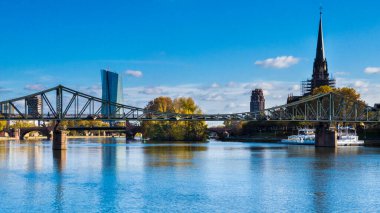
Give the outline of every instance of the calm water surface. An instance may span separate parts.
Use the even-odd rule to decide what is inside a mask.
[[[311,146],[291,146],[272,144],[248,143],[225,143],[215,142],[195,144],[154,144],[126,143],[121,139],[102,139],[80,140],[71,140],[67,151],[52,151],[50,141],[21,142],[7,141],[0,142],[0,212],[108,212],[112,211],[133,212],[292,212],[338,212],[345,211],[364,212],[380,210],[380,149],[361,147],[343,147],[336,149],[317,149]]]

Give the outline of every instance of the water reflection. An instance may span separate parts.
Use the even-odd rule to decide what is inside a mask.
[[[380,149],[360,147],[340,147],[336,149],[316,148],[312,146],[288,146],[272,144],[220,143],[216,142],[196,144],[180,143],[171,144],[167,143],[155,144],[127,143],[122,139],[71,140],[68,150],[52,151],[50,143],[42,141],[28,142],[0,142],[0,205],[5,212],[11,212],[15,209],[21,212],[31,211],[36,212],[83,212],[87,211],[102,212],[128,211],[137,212],[168,212],[173,211],[186,212],[190,211],[199,212],[281,212],[285,211],[304,212],[337,212],[353,209],[365,209],[376,210],[380,208],[380,203],[376,198],[380,191],[380,183],[378,179],[380,172]]]
[[[64,182],[64,178],[63,174],[66,167],[67,155],[67,150],[52,150],[53,154],[53,167],[55,178],[56,185],[55,186],[55,198],[53,204],[53,206],[55,210],[60,212],[63,210],[64,200],[64,189],[65,191]]]
[[[208,150],[207,146],[203,144],[197,144],[197,145],[186,143],[178,143],[174,145],[166,144],[161,144],[149,146],[144,147],[144,153],[146,157],[145,160],[147,166],[158,167],[181,167],[194,165],[192,160],[198,152],[204,152]]]
[[[100,201],[103,205],[102,212],[114,212],[118,210],[117,205],[118,186],[117,179],[118,175],[117,158],[117,150],[115,146],[113,146],[117,144],[117,140],[114,138],[109,138],[103,142],[102,150],[101,155],[101,172],[100,170],[101,178],[101,184],[99,188]]]

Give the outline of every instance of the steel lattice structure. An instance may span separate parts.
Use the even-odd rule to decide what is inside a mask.
[[[229,120],[252,121],[296,121],[319,122],[380,122],[380,111],[365,104],[364,102],[353,100],[335,93],[321,94],[304,98],[296,102],[270,108],[263,111],[253,113],[249,112],[228,114],[188,114],[166,113],[151,111],[146,110],[142,108],[116,103],[109,102],[93,96],[59,85],[59,86],[26,96],[0,102],[0,120],[43,120],[50,121],[95,119],[104,120],[119,120],[142,121],[146,120],[163,121],[224,121]],[[38,97],[37,98],[41,99],[39,113],[30,114],[27,109],[31,107],[27,100]],[[105,115],[101,114],[103,108],[111,109],[110,105],[115,110]]]

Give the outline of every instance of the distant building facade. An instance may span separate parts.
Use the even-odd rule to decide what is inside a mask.
[[[14,114],[15,110],[10,104],[1,104],[0,107],[0,112],[3,114]]]
[[[317,46],[316,51],[316,55],[313,66],[313,71],[312,78],[301,82],[301,96],[297,96],[289,95],[288,98],[288,103],[293,102],[298,100],[302,97],[310,95],[314,89],[323,86],[329,86],[335,89],[335,79],[329,77],[329,75],[327,62],[324,49],[323,29],[322,22],[322,13],[320,13],[319,29],[318,34]]]
[[[35,97],[30,97],[26,99],[27,107],[27,112],[29,116],[31,116],[36,117],[41,115],[42,113],[42,101],[41,96],[33,96]]]
[[[101,70],[102,90],[102,99],[108,101],[112,103],[118,103],[123,104],[123,91],[122,80],[122,76],[117,73],[106,70]],[[102,108],[102,115],[106,116],[108,115],[112,116],[116,114],[116,107],[114,106],[109,106],[105,103]],[[120,111],[119,110],[118,114],[122,114],[124,112]]]
[[[265,108],[265,100],[264,96],[263,91],[262,89],[254,89],[256,90],[252,90],[250,105],[250,112],[254,112],[263,111]]]
[[[375,102],[374,107],[376,110],[380,110],[380,103],[376,103]]]

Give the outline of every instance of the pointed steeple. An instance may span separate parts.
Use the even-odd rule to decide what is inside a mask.
[[[319,28],[317,44],[316,52],[316,56],[314,61],[312,78],[309,85],[308,86],[307,93],[309,94],[316,88],[327,85],[334,88],[335,86],[335,79],[329,77],[327,62],[324,49],[323,29],[322,22],[322,10],[321,8],[320,17]]]
[[[317,45],[316,53],[316,57],[315,60],[322,61],[324,61],[326,57],[325,58],[324,43],[323,35],[322,18],[322,11],[321,9],[320,16],[319,29]]]

